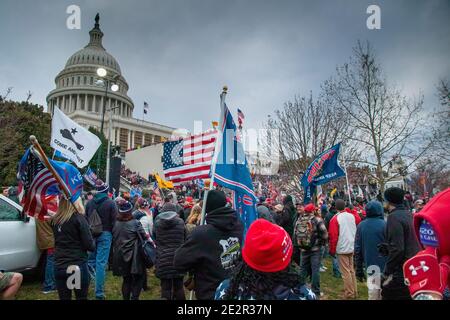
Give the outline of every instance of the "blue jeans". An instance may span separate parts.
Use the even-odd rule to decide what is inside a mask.
[[[321,249],[314,251],[309,251],[311,250],[301,252],[300,280],[300,284],[304,285],[308,276],[311,277],[311,288],[318,300],[320,297],[320,266],[322,253]]]
[[[95,251],[89,254],[88,263],[89,271],[91,276],[95,278],[95,294],[96,298],[101,299],[105,299],[104,286],[106,273],[106,269],[109,257],[110,249],[112,241],[112,232],[104,231],[95,239],[96,247]]]
[[[340,279],[341,275],[338,262],[337,258],[332,258],[333,260],[333,276],[335,277],[339,277]]]
[[[43,286],[43,291],[51,291],[56,290],[55,276],[54,269],[54,254],[47,251],[46,261],[45,272],[45,276]]]

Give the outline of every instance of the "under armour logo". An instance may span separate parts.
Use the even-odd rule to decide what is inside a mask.
[[[409,268],[410,271],[413,276],[417,276],[418,275],[417,271],[422,269],[425,272],[427,272],[429,269],[428,265],[427,267],[425,261],[420,261],[420,266],[418,267],[414,267],[414,265],[411,265]]]

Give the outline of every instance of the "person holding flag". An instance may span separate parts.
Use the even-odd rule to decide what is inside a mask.
[[[217,141],[216,148],[211,168],[211,181],[216,183],[221,186],[234,191],[234,206],[244,224],[244,236],[252,222],[256,220],[258,216],[256,206],[257,200],[247,160],[244,152],[244,148],[231,113],[225,103],[225,98],[227,91],[226,86],[221,96],[221,132]]]
[[[225,86],[221,96],[221,132],[219,132],[211,168],[209,184],[212,190],[206,190],[203,203],[201,225],[195,228],[188,239],[175,253],[174,262],[176,268],[182,271],[188,271],[193,270],[196,298],[200,300],[213,300],[216,289],[221,282],[229,277],[239,255],[243,238],[244,232],[256,218],[256,198],[253,191],[253,186],[243,150],[242,143],[238,142],[236,137],[236,126],[230,113],[224,102],[227,89]],[[235,194],[235,207],[238,213],[227,205],[227,198],[224,192],[214,189],[214,182],[221,186],[233,190]],[[234,155],[233,161],[229,161],[230,155]]]
[[[50,217],[55,241],[54,256],[54,270],[57,290],[60,300],[70,300],[72,296],[72,289],[67,286],[68,277],[77,271],[80,276],[79,286],[73,289],[77,300],[87,300],[89,281],[87,265],[87,252],[94,249],[94,244],[87,219],[84,215],[84,208],[81,201],[81,197],[83,181],[81,174],[75,167],[67,163],[49,160],[35,137],[29,136],[33,146],[26,151],[19,164],[18,176],[20,180],[21,200],[25,213],[43,221],[50,213],[48,201],[56,195],[60,197],[57,212]]]

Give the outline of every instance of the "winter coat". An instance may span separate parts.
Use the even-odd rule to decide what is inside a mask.
[[[45,250],[54,248],[55,244],[54,241],[54,237],[52,227],[50,221],[48,220],[35,219],[36,229],[36,235],[37,245],[40,250]]]
[[[75,213],[66,222],[61,225],[52,225],[55,242],[54,260],[56,268],[66,268],[71,265],[80,265],[86,263],[88,259],[88,251],[93,252],[95,249],[95,244],[89,228],[89,225],[84,215]]]
[[[341,254],[349,254],[354,252],[354,248],[356,231],[356,223],[354,215],[345,211],[341,211],[343,212],[339,212],[331,219],[329,227],[329,235],[330,255]]]
[[[345,211],[353,215],[355,219],[356,226],[358,226],[362,220],[356,209],[345,208]]]
[[[185,234],[185,228],[183,220],[179,217],[177,213],[169,211],[170,212],[164,212],[159,214],[154,223],[153,239],[154,239],[156,246],[156,253],[155,274],[158,278],[163,279],[182,278],[185,272],[181,272],[175,269],[174,264],[174,259],[175,251],[184,243],[186,235]]]
[[[107,194],[103,193],[97,193],[92,200],[89,201],[86,206],[86,215],[88,218],[95,208],[102,222],[103,227],[103,231],[113,232],[112,231],[116,219],[117,213],[117,207],[114,201],[108,198]]]
[[[113,274],[117,276],[126,276],[132,274],[140,275],[144,274],[146,270],[140,250],[140,244],[139,233],[143,239],[146,239],[146,234],[139,221],[133,219],[128,221],[116,221],[113,230]]]
[[[399,277],[403,278],[403,265],[405,261],[414,256],[420,249],[420,245],[415,233],[412,215],[409,210],[406,209],[404,205],[398,205],[388,216],[387,220],[385,238],[388,248],[388,254],[384,271],[385,275],[394,275],[394,277]]]
[[[289,233],[288,231],[290,227],[290,218],[289,211],[286,209],[284,209],[280,212],[275,212],[274,215],[274,219],[275,223],[284,229]]]
[[[378,252],[378,245],[384,242],[385,238],[385,231],[386,223],[384,219],[384,211],[381,203],[372,201],[367,204],[365,213],[367,218],[359,224],[357,228],[355,244],[355,254],[356,270],[360,273],[364,270],[373,265],[380,267],[380,272],[383,272],[385,266],[386,258]]]
[[[283,221],[283,225],[281,225],[290,236],[293,237],[294,227],[294,225],[297,219],[298,215],[295,207],[292,201],[292,197],[287,195],[283,202],[283,206],[284,206],[283,210],[286,217]]]
[[[185,243],[176,252],[174,262],[175,267],[182,272],[192,271],[194,278],[194,291],[198,300],[212,300],[216,290],[220,283],[229,277],[239,256],[243,235],[243,225],[239,218],[234,210],[228,207],[222,207],[208,213],[206,217],[206,224],[196,227]]]

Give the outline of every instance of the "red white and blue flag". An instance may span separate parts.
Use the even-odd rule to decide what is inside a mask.
[[[35,154],[30,147],[25,153],[20,162],[17,176],[19,180],[19,199],[23,209],[24,213],[30,216],[36,216],[40,219],[43,219],[54,211],[53,207],[49,207],[49,202],[57,195],[61,194],[60,188],[56,179]],[[48,160],[66,185],[71,195],[70,201],[75,202],[80,196],[82,192],[83,180],[82,176],[76,168],[70,164],[58,161]]]
[[[163,169],[166,180],[172,181],[175,186],[185,182],[191,182],[192,180],[209,178],[210,169],[214,153],[217,130],[212,130],[200,134],[194,135],[175,141],[169,141],[164,143],[163,148]]]
[[[242,111],[238,108],[237,111],[238,119],[239,129],[242,129],[243,122],[245,119],[245,117]]]

